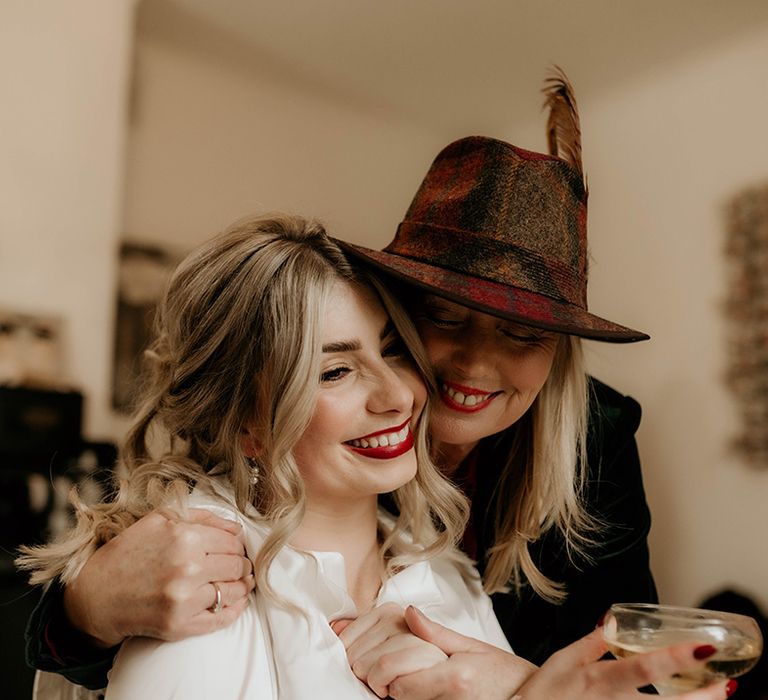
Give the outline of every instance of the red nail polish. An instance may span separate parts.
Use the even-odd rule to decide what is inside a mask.
[[[727,698],[734,694],[738,686],[738,682],[733,679],[728,681],[726,688],[726,692]]]
[[[693,654],[694,658],[698,660],[703,660],[708,658],[715,654],[717,650],[714,646],[708,644],[699,646],[694,649]]]

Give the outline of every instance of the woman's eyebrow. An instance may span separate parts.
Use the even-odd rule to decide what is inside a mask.
[[[357,339],[349,340],[333,342],[322,346],[322,353],[339,353],[357,351],[361,350],[362,346],[360,341]]]

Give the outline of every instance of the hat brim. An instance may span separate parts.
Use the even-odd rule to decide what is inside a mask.
[[[494,316],[544,329],[605,342],[620,343],[630,343],[650,339],[648,334],[612,322],[590,313],[578,306],[537,293],[492,281],[474,277],[409,258],[352,244],[338,239],[334,239],[344,251],[352,257],[398,279],[455,302]]]

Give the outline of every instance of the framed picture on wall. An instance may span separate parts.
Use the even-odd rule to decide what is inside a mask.
[[[118,411],[126,413],[132,410],[136,391],[141,381],[142,364],[141,359],[152,337],[152,326],[156,307],[161,297],[170,274],[179,260],[179,256],[161,246],[131,242],[123,242],[120,251],[114,349],[112,393],[112,405]]]

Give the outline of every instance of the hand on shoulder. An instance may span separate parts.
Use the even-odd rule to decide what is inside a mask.
[[[169,641],[212,631],[227,626],[244,610],[254,585],[251,561],[245,557],[240,524],[217,516],[207,510],[190,509],[188,521],[176,520],[159,511],[149,513],[100,548],[92,555],[76,578],[66,586],[64,597],[65,612],[73,627],[89,635],[97,646],[113,646],[129,636],[147,636]],[[221,592],[222,611],[215,613],[209,610],[217,596],[213,581]]]

